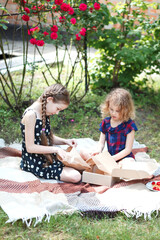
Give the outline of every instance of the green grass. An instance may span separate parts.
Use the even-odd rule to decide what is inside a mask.
[[[138,219],[132,218],[128,218],[120,212],[112,218],[105,216],[100,219],[84,216],[80,214],[74,214],[70,216],[64,215],[52,216],[49,223],[44,221],[35,227],[34,226],[34,220],[29,228],[20,220],[13,224],[9,223],[5,224],[8,218],[1,208],[0,210],[0,239],[15,240],[19,240],[24,239],[28,240],[33,239],[60,240],[64,239],[79,240],[92,240],[97,239],[110,240],[159,240],[160,218],[154,214],[153,215],[151,220],[146,220],[142,217]],[[52,117],[51,122],[52,127],[55,134],[62,137],[69,138],[73,137],[76,138],[88,137],[93,139],[98,140],[100,134],[98,129],[101,118],[99,106],[104,99],[106,94],[99,96],[89,93],[83,100],[81,103],[75,104],[71,103],[69,107],[57,116]],[[136,132],[136,140],[144,144],[149,148],[148,152],[150,156],[160,162],[160,122],[159,118],[160,114],[160,85],[157,81],[154,89],[151,91],[134,94],[134,97],[136,109],[136,121],[139,131]],[[21,113],[13,112],[1,101],[0,106],[0,138],[4,138],[7,144],[21,141],[20,123]],[[34,100],[38,97],[40,90],[34,90]],[[41,81],[38,77],[36,81]]]
[[[40,223],[35,227],[33,226],[34,221],[30,227],[26,227],[20,220],[13,224],[4,224],[4,220],[6,220],[4,213],[0,211],[2,217],[0,221],[1,227],[0,235],[0,239],[17,240],[25,239],[28,240],[37,240],[35,239],[44,240],[42,239],[51,240],[63,240],[61,239],[70,240],[92,240],[96,239],[109,240],[154,240],[159,240],[160,218],[155,218],[155,215],[150,221],[145,221],[141,218],[137,220],[138,219],[132,218],[128,218],[124,215],[120,213],[113,218],[109,218],[108,216],[104,216],[103,218],[99,219],[81,215],[79,214],[68,215],[64,215],[52,216],[49,222],[44,222]]]

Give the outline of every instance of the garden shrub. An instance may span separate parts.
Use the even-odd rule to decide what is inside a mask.
[[[160,73],[160,61],[159,63],[160,55],[160,31],[159,26],[160,22],[160,18],[154,21],[146,14],[146,10],[151,6],[143,1],[132,0],[134,1],[127,1],[123,4],[118,4],[111,9],[115,15],[111,17],[112,23],[118,25],[118,29],[113,26],[111,29],[104,29],[104,30],[98,39],[90,41],[90,44],[94,47],[99,50],[99,54],[97,58],[92,61],[93,65],[90,71],[92,81],[91,86],[93,91],[98,92],[102,89],[106,89],[116,87],[123,87],[131,89],[133,91],[145,90],[147,86],[147,79],[145,78],[141,81],[135,81],[135,77],[144,71],[147,71],[147,74]],[[157,7],[156,5],[152,5],[152,7]]]

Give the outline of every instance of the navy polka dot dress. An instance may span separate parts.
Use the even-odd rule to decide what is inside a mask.
[[[22,170],[33,173],[35,175],[42,178],[49,179],[53,179],[60,180],[60,175],[63,169],[64,164],[60,161],[56,160],[55,161],[53,157],[53,164],[46,167],[43,166],[45,162],[45,159],[43,155],[42,154],[28,153],[26,149],[25,140],[25,127],[21,122],[20,127],[21,125],[22,139],[23,137],[22,146],[22,158],[20,166]],[[34,143],[40,145],[41,143],[41,138],[40,136],[42,132],[42,120],[36,118],[35,131],[35,136]],[[45,132],[46,136],[50,134],[50,122],[48,117],[46,117],[46,123]],[[24,115],[26,113],[25,111]]]

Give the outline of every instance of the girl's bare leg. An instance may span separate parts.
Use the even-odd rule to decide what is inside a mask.
[[[91,158],[91,154],[90,151],[89,151],[85,149],[80,149],[79,153],[80,155],[83,159],[84,160],[86,161],[87,160],[90,158]]]
[[[80,172],[72,168],[68,167],[64,167],[60,176],[60,180],[65,182],[78,183],[81,179],[81,174],[79,173]]]

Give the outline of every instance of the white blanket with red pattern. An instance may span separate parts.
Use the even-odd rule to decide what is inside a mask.
[[[123,212],[128,216],[144,216],[145,219],[150,218],[153,212],[158,212],[160,208],[160,192],[154,192],[147,189],[145,185],[148,182],[144,180],[139,181],[121,182],[116,184],[111,188],[104,186],[95,186],[83,183],[77,184],[64,183],[53,180],[40,180],[32,174],[20,170],[19,165],[21,158],[19,157],[6,157],[0,159],[0,205],[3,210],[8,216],[8,222],[14,222],[20,219],[29,226],[34,218],[36,219],[35,224],[45,219],[49,221],[50,217],[58,213],[69,214],[78,211],[78,212],[107,213],[113,213],[119,211]],[[140,161],[156,161],[149,158],[149,156],[145,153],[140,152],[136,154],[136,159]],[[156,179],[160,180],[158,177]]]

